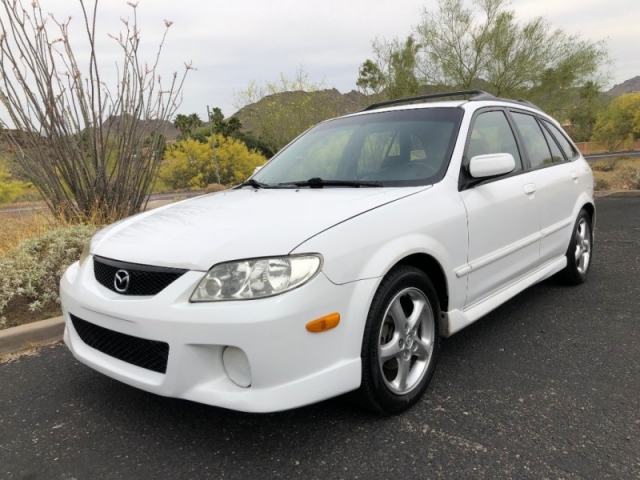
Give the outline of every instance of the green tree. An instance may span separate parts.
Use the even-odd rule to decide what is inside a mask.
[[[640,92],[635,92],[622,95],[612,100],[606,108],[599,113],[594,129],[594,138],[598,141],[603,142],[610,152],[618,148],[627,140],[640,138]]]
[[[412,90],[416,90],[409,69],[415,64],[414,75],[421,90],[481,89],[496,95],[514,98],[526,98],[541,105],[552,114],[566,117],[576,98],[575,91],[590,81],[602,85],[606,77],[605,68],[608,63],[608,54],[605,42],[583,40],[577,35],[569,35],[561,29],[553,29],[542,16],[526,22],[518,22],[515,11],[508,9],[509,0],[438,0],[436,10],[423,9],[421,20],[405,43],[376,40],[373,45],[374,60],[363,63],[358,82],[376,94],[397,82],[396,72],[402,73],[399,78],[408,80]],[[399,68],[394,68],[394,58]],[[403,96],[407,89],[399,91]]]
[[[209,118],[209,122],[211,122],[214,124],[220,123],[224,121],[224,115],[222,111],[219,107],[214,107],[208,114]]]
[[[159,176],[164,185],[172,189],[197,188],[203,188],[212,183],[220,183],[224,185],[234,185],[242,182],[252,174],[256,166],[262,165],[266,162],[266,158],[254,151],[249,150],[243,142],[223,135],[215,135],[215,153],[213,147],[213,142],[211,136],[206,144],[192,138],[188,138],[177,142],[167,148]]]
[[[181,132],[181,137],[185,138],[189,135],[190,131],[190,124],[189,120],[187,116],[183,114],[177,114],[173,121],[174,126]]]
[[[188,116],[188,120],[191,128],[193,130],[202,126],[203,122],[202,121],[197,113],[193,113]]]
[[[376,100],[381,100],[418,95],[420,87],[416,72],[417,60],[420,46],[410,34],[403,43],[397,38],[391,41],[386,41],[382,39],[377,39],[372,42],[372,46],[374,53],[373,59],[367,59],[361,66],[356,84],[362,92],[368,95],[374,95]]]
[[[589,81],[578,90],[578,99],[574,107],[570,110],[569,117],[571,125],[568,129],[574,141],[581,142],[586,142],[591,140],[599,112],[605,108],[607,102],[600,93],[601,89],[597,83]]]
[[[194,134],[196,129],[202,126],[202,122],[197,113],[193,113],[189,115],[179,114],[175,116],[173,123],[175,127],[179,129],[181,133],[180,137],[184,139]]]
[[[272,157],[275,153],[262,139],[252,133],[242,129],[242,122],[238,117],[234,116],[224,121],[224,114],[220,108],[215,107],[207,113],[211,125],[202,126],[189,136],[203,143],[207,143],[211,134],[218,134],[238,140],[244,143],[249,150],[255,150],[267,159]]]

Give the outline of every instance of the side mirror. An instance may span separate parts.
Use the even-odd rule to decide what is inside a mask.
[[[496,154],[490,154],[474,156],[469,163],[469,172],[473,178],[484,178],[502,175],[512,172],[515,168],[515,161],[512,155],[508,153],[498,153]]]

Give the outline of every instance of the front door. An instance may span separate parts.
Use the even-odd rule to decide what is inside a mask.
[[[470,307],[507,286],[537,267],[539,260],[540,236],[540,214],[537,202],[535,174],[527,169],[505,112],[500,110],[482,112],[475,117],[465,156],[470,160],[473,156],[494,153],[510,153],[516,161],[516,169],[511,174],[473,186],[460,192],[467,211],[469,242],[467,265],[455,273],[459,276],[468,275],[466,308]]]

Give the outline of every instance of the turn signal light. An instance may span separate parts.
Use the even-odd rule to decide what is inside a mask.
[[[325,331],[334,328],[339,324],[340,320],[340,313],[333,313],[310,322],[306,324],[306,329],[310,332],[316,333]]]

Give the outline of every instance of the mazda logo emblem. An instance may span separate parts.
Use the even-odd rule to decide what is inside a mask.
[[[115,290],[120,293],[125,293],[129,287],[130,277],[129,273],[125,270],[119,270],[115,273],[114,284]]]

